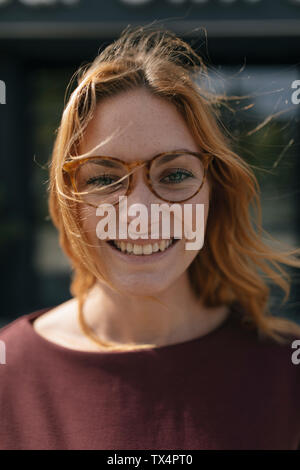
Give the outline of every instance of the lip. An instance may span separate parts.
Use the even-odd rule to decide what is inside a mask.
[[[177,246],[180,239],[175,239],[171,246],[164,251],[159,251],[150,255],[142,255],[126,254],[113,246],[109,243],[106,244],[112,252],[122,260],[128,263],[140,264],[151,263],[156,262],[165,257],[170,253],[171,253],[175,246]],[[142,240],[148,244],[149,244],[149,240]],[[134,243],[134,240],[130,240],[129,243]],[[155,242],[159,242],[156,239]],[[124,241],[126,240],[121,240]]]

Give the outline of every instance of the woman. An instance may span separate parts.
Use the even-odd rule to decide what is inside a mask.
[[[300,445],[300,369],[292,359],[292,341],[300,337],[300,326],[285,318],[273,317],[268,311],[269,279],[289,294],[289,279],[281,264],[300,267],[296,252],[278,252],[262,241],[257,181],[250,167],[233,151],[218,126],[215,105],[220,102],[193,79],[207,74],[200,57],[184,42],[168,31],[127,29],[88,66],[80,70],[78,84],[68,100],[57,135],[51,162],[49,193],[49,208],[52,219],[59,232],[61,246],[71,261],[74,274],[71,286],[72,299],[60,305],[21,316],[1,330],[0,337],[7,347],[7,363],[1,367],[1,414],[0,447],[6,449],[295,449]],[[184,212],[170,213],[170,235],[162,235],[167,210],[174,202],[181,210],[190,205],[192,218]],[[188,232],[204,232],[204,242],[197,248],[187,249]],[[134,214],[129,207],[143,206],[146,224],[134,225]],[[153,220],[151,211],[155,204],[163,204],[161,218]],[[186,229],[181,237],[175,234],[176,219]],[[257,207],[256,227],[251,224],[250,207]],[[158,223],[159,231],[156,239],[148,234]],[[203,218],[197,218],[197,208],[204,208]],[[107,240],[103,237],[105,223],[109,226]],[[120,225],[128,231],[121,237]]]

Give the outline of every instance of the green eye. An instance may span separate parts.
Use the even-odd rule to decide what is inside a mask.
[[[166,183],[171,183],[171,184],[175,183],[180,183],[185,180],[191,178],[193,178],[193,174],[186,170],[177,169],[176,171],[171,172],[163,178],[162,177],[161,182]]]
[[[85,184],[88,185],[98,187],[102,187],[111,186],[111,189],[117,189],[124,184],[122,182],[118,182],[120,178],[114,176],[106,175],[100,175],[102,176],[97,176],[89,178],[86,182]]]
[[[112,184],[115,181],[108,175],[101,175],[103,176],[93,177],[88,179],[86,183],[87,185],[104,186]]]

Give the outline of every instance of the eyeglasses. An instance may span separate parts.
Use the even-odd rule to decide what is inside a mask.
[[[195,196],[201,189],[205,181],[208,166],[213,157],[212,155],[182,150],[177,150],[158,154],[148,161],[125,162],[120,159],[106,156],[91,156],[66,161],[63,166],[63,171],[69,175],[74,193],[85,203],[96,208],[102,203],[118,204],[120,196],[127,196],[133,191],[133,172],[140,167],[144,167],[144,179],[151,192],[164,201],[171,203],[176,202],[183,202]]]

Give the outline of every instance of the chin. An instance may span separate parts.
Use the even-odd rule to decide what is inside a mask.
[[[136,275],[128,275],[122,279],[118,278],[120,277],[109,276],[110,283],[120,291],[126,295],[135,296],[155,296],[159,294],[168,289],[172,284],[172,280],[162,279],[161,276],[156,275],[153,273],[147,276],[140,273]]]

